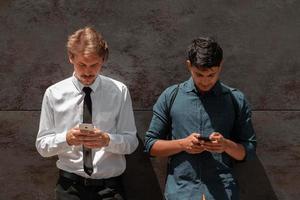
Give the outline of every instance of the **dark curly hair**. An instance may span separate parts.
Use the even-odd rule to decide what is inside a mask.
[[[197,68],[202,67],[209,68],[215,66],[220,66],[223,56],[223,51],[221,47],[219,45],[213,38],[209,37],[200,37],[193,40],[191,45],[188,47],[187,52],[187,58],[191,63],[191,65],[197,67]]]

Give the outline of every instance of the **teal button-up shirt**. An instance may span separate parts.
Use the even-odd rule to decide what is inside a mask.
[[[190,79],[180,84],[178,92],[169,112],[171,98],[175,91],[176,85],[168,88],[161,94],[153,108],[153,117],[145,138],[145,148],[147,152],[150,152],[152,145],[159,139],[179,139],[184,138],[195,132],[208,136],[213,132],[220,132],[224,137],[243,145],[246,151],[246,155],[245,160],[250,159],[255,155],[256,143],[256,139],[251,120],[251,110],[249,105],[242,92],[238,90],[230,88],[218,81],[210,91],[202,95],[197,90],[191,77]],[[206,151],[199,154],[190,154],[183,152],[171,156],[168,169],[168,173],[165,191],[165,198],[168,200],[200,200],[203,193],[207,200],[234,200],[239,199],[237,183],[232,173],[232,166],[234,159],[225,153],[211,153]]]

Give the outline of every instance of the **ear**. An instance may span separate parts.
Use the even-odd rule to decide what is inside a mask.
[[[69,53],[68,54],[69,62],[72,64],[74,64],[74,55]]]
[[[220,63],[220,67],[222,67],[224,62],[223,58]]]
[[[189,72],[192,66],[191,62],[189,61],[191,60],[186,60],[186,67],[188,68]]]
[[[219,68],[219,72],[222,70],[223,64],[224,63],[223,60],[220,62]]]

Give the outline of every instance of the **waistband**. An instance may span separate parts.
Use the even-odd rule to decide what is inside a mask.
[[[86,178],[73,173],[68,172],[63,170],[59,170],[59,175],[64,178],[85,186],[99,186],[114,187],[121,184],[122,177],[120,176],[104,179],[96,179]]]

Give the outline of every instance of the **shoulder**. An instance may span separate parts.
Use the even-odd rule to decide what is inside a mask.
[[[67,91],[70,91],[70,88],[73,88],[74,86],[72,82],[72,77],[68,77],[70,78],[67,78],[56,83],[52,85],[47,88],[45,94],[48,95],[57,95],[62,94]]]
[[[102,88],[103,90],[107,90],[107,91],[120,93],[127,92],[128,90],[127,86],[123,83],[119,81],[103,75],[99,75],[101,80]]]
[[[181,87],[181,85],[179,84],[175,84],[171,86],[170,86],[163,91],[158,98],[155,104],[155,106],[158,105],[163,105],[164,107],[168,107],[174,100],[177,95],[178,91],[179,91],[179,87]]]
[[[222,83],[221,83],[224,90],[224,87],[226,91],[226,88],[233,98],[233,100],[237,102],[237,103],[240,108],[241,109],[245,108],[249,108],[250,109],[251,107],[244,93],[240,90],[236,88],[230,87],[229,86]]]
[[[171,101],[169,100],[173,97],[172,96],[176,95],[177,91],[178,93],[178,87],[180,87],[180,84],[177,84],[170,86],[165,89],[161,94],[162,95],[160,95],[158,100],[161,101],[168,101],[166,102]]]
[[[168,96],[170,96],[174,93],[175,93],[178,87],[180,87],[180,84],[176,84],[171,86],[170,86],[163,91],[164,94]]]
[[[230,92],[236,99],[240,101],[244,101],[245,97],[244,93],[238,89],[233,87],[231,87],[223,83],[221,83],[223,92],[225,91],[226,92]]]

